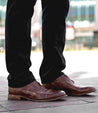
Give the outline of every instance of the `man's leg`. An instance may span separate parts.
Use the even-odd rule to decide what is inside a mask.
[[[20,87],[25,85],[35,80],[32,73],[29,70],[29,69],[31,65],[30,57],[31,45],[31,39],[30,35],[31,25],[31,18],[33,14],[33,8],[36,1],[37,0],[8,0],[6,16],[6,62],[8,73],[9,71],[8,82],[10,87]]]
[[[52,0],[54,1],[48,0],[42,0],[43,12],[43,34],[42,32],[43,38],[43,54],[44,56],[42,64],[40,70],[41,79],[44,87],[48,89],[63,90],[67,93],[67,95],[75,96],[79,96],[82,95],[96,91],[97,90],[93,87],[80,87],[76,86],[72,80],[67,76],[61,72],[65,67],[65,61],[63,56],[63,52],[65,41],[65,19],[67,15],[69,7],[69,1],[67,0]]]
[[[65,43],[65,30],[66,26],[65,21],[68,11],[69,7],[69,1],[67,0],[42,0],[42,8],[43,12],[42,23],[42,37],[43,53],[43,61],[40,70],[40,74],[42,82],[43,83],[50,83],[54,81],[57,78],[62,75],[63,75],[62,71],[65,67],[65,60],[63,55],[63,51]]]
[[[29,70],[29,68],[31,65],[30,57],[31,45],[30,31],[31,23],[31,18],[33,14],[33,7],[36,1],[37,0],[8,0],[7,12],[6,17],[6,60],[7,68],[9,73],[8,80],[8,86],[9,84],[8,91],[8,99],[16,99],[21,100],[19,99],[23,98],[34,101],[51,101],[55,100],[60,99],[66,96],[67,95],[63,92],[62,91],[48,90],[39,84],[35,79],[32,74]]]

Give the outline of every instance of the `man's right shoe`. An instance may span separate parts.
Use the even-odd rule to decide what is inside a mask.
[[[8,95],[8,99],[18,100],[25,99],[35,101],[42,101],[40,102],[45,101],[52,101],[64,98],[66,96],[67,96],[65,92],[60,90],[56,91],[56,90],[47,89],[42,86],[36,81],[33,82],[23,87],[19,88],[13,88],[9,87],[8,91],[9,89]]]

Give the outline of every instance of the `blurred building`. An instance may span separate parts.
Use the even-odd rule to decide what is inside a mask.
[[[5,21],[5,17],[6,7],[7,0],[0,0],[0,26],[4,26]]]
[[[5,45],[4,41],[5,43],[5,26],[4,28],[5,24],[5,20],[6,6],[7,0],[0,0],[0,51],[4,51]]]
[[[95,23],[94,36],[94,42],[98,48],[98,0],[96,0],[95,13]]]
[[[98,6],[96,6],[96,1],[98,0],[70,0],[70,8],[69,13],[67,19],[67,26],[73,26],[75,30],[75,38],[72,40],[67,40],[67,47],[69,44],[69,47],[72,43],[72,47],[80,48],[84,46],[89,46],[87,47],[91,48],[95,46],[98,46],[98,44],[93,41],[95,41],[94,38],[94,33],[95,25],[98,26],[98,23],[97,25],[95,20],[97,13],[95,13],[95,10],[98,10]]]
[[[98,5],[98,0],[70,0],[70,8],[67,19],[66,18],[67,29],[67,33],[66,39],[67,39],[66,43],[66,47],[69,48],[80,49],[85,46],[91,48],[95,46],[98,46]],[[35,12],[32,19],[31,36],[34,41],[35,41],[38,46],[40,46],[41,42],[41,37],[40,33],[41,29],[41,17],[42,13],[41,8],[41,0],[37,0],[37,2],[35,6]],[[0,45],[1,51],[4,46],[4,31],[5,20],[6,6],[7,0],[0,0]],[[34,43],[33,43],[34,45],[36,44]]]
[[[91,23],[94,22],[94,17],[95,7],[96,1],[94,0],[70,0],[70,8],[69,13],[68,20],[73,22],[80,21],[87,21]]]

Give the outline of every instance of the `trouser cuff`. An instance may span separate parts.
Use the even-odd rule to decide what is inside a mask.
[[[48,76],[49,77],[46,76],[42,78],[41,77],[42,84],[48,84],[54,81],[59,77],[65,74],[62,72],[58,73],[57,74]]]

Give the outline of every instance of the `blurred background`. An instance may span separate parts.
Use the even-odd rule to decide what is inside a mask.
[[[66,43],[65,50],[69,51],[72,50],[98,50],[98,0],[70,0],[70,8],[68,16],[66,20],[65,19],[66,23]],[[42,15],[41,4],[41,0],[37,0],[37,2],[35,6],[35,11],[32,20],[31,32],[32,44],[32,51],[36,51],[41,50],[41,39],[42,41],[41,32],[41,26],[42,18],[41,20]],[[6,8],[7,0],[0,0],[0,52],[4,52],[5,50],[5,20]]]
[[[77,78],[81,78],[98,77],[98,0],[70,0],[70,8],[67,19],[65,20],[66,24],[66,45],[65,47],[64,56],[66,60],[67,65],[65,70],[63,70],[65,74],[66,72],[70,77]],[[41,79],[39,77],[39,70],[42,60],[43,56],[41,51],[42,49],[42,39],[41,35],[42,29],[42,23],[41,25],[42,19],[41,0],[37,0],[35,7],[34,15],[33,15],[31,28],[32,48],[31,59],[32,63],[31,70],[37,79]],[[6,8],[7,0],[0,0],[0,77],[7,77],[8,73],[6,69],[5,60],[5,22]]]

